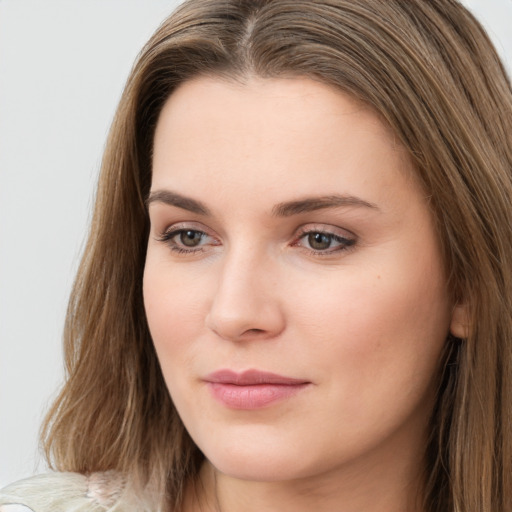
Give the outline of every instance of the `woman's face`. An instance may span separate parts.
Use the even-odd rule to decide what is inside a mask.
[[[452,322],[452,305],[449,301],[443,264],[427,201],[414,176],[414,171],[403,148],[377,116],[335,89],[307,79],[252,79],[244,84],[200,77],[179,87],[167,101],[160,116],[154,142],[153,176],[149,204],[151,224],[144,279],[144,300],[150,329],[169,392],[190,435],[214,467],[226,475],[253,480],[275,480],[305,478],[343,470],[390,471],[398,464],[404,473],[410,471],[423,453],[440,355]]]

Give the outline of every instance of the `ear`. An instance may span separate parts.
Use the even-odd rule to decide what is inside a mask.
[[[453,308],[450,326],[450,333],[455,337],[461,339],[467,339],[470,333],[470,322],[468,306],[465,304],[458,304]]]

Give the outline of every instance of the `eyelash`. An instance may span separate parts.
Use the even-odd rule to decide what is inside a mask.
[[[324,229],[304,229],[290,246],[297,247],[301,247],[310,254],[316,256],[326,256],[350,250],[356,243],[356,239],[344,237],[328,231]],[[205,251],[201,246],[188,249],[178,245],[174,238],[183,233],[190,232],[201,235],[201,237],[209,237],[213,239],[213,237],[204,231],[197,229],[183,227],[185,228],[171,229],[161,234],[157,239],[157,241],[164,243],[174,252],[178,254],[195,254]],[[336,242],[340,245],[334,249],[327,248],[326,250],[314,249],[301,246],[299,242],[312,235],[321,235],[329,238],[330,243]],[[218,242],[212,245],[220,245]]]
[[[188,249],[178,245],[173,239],[177,236],[183,233],[190,232],[197,233],[201,235],[206,237],[210,236],[205,232],[198,229],[188,228],[179,228],[170,230],[163,233],[157,238],[158,241],[164,243],[170,247],[171,251],[180,254],[191,254],[196,253],[203,252],[202,247],[192,248]]]
[[[298,243],[312,235],[321,235],[329,238],[331,245],[334,241],[340,245],[334,249],[330,248],[323,250],[304,247],[302,248],[312,255],[323,257],[328,256],[350,250],[356,243],[356,238],[348,238],[323,229],[317,229],[305,229],[301,231],[295,242],[292,243],[292,246],[300,246]]]

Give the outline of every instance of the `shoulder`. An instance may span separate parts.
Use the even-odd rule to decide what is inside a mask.
[[[0,512],[104,512],[108,510],[114,512],[127,512],[133,510],[122,506],[121,499],[125,489],[124,479],[120,474],[112,471],[101,473],[94,473],[88,476],[76,473],[53,472],[32,477],[12,484],[0,491]]]

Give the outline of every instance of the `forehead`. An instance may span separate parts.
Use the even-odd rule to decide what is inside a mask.
[[[152,188],[170,188],[178,192],[204,194],[210,193],[214,184],[218,194],[226,196],[232,192],[246,207],[258,197],[285,201],[284,192],[297,195],[328,194],[335,192],[357,195],[366,185],[366,193],[384,192],[394,188],[394,193],[411,185],[408,178],[412,167],[405,151],[397,141],[389,127],[371,110],[333,87],[306,78],[272,79],[255,78],[243,83],[208,77],[202,77],[182,84],[170,97],[161,112],[155,135],[154,146]]]
[[[303,77],[277,78],[268,79],[255,77],[244,80],[230,80],[213,76],[204,76],[182,83],[168,98],[160,114],[155,137],[155,143],[164,128],[175,128],[179,124],[180,130],[193,129],[200,136],[198,122],[206,130],[219,127],[219,122],[223,123],[223,131],[214,130],[209,133],[210,139],[223,136],[226,130],[244,128],[238,136],[247,135],[246,139],[254,142],[254,136],[259,134],[259,139],[263,140],[267,132],[263,129],[270,125],[285,132],[289,132],[291,125],[295,125],[294,135],[298,134],[305,122],[313,129],[318,121],[322,126],[322,135],[326,138],[337,133],[330,129],[340,116],[357,118],[359,127],[372,126],[372,130],[397,148],[401,150],[391,128],[368,106],[336,88],[322,82]],[[287,139],[283,137],[278,142],[284,143]]]

